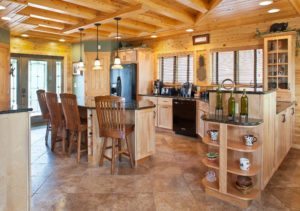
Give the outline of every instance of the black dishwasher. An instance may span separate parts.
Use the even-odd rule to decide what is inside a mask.
[[[193,99],[173,99],[173,129],[176,134],[179,134],[189,136],[196,137],[196,101]]]

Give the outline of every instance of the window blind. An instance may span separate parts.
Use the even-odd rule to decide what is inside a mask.
[[[162,57],[163,62],[162,67],[163,67],[162,72],[162,78],[163,82],[172,83],[174,82],[174,57],[164,57],[163,59]]]
[[[234,80],[234,52],[232,51],[228,52],[219,52],[218,55],[218,69],[219,67],[218,75],[219,83],[223,81],[224,79],[228,79]]]
[[[255,66],[254,59],[255,59],[254,55],[255,51],[253,50],[242,50],[238,51],[238,83],[241,84],[254,84],[254,70]]]

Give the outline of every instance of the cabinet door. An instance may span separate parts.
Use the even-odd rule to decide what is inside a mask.
[[[141,95],[140,100],[148,100],[152,102],[156,106],[154,110],[155,114],[155,127],[156,127],[158,126],[157,121],[157,116],[158,116],[157,112],[158,114],[157,109],[158,111],[157,106],[157,97],[150,97],[146,96],[142,96]]]
[[[204,122],[201,118],[202,116],[206,114],[203,110],[199,110],[198,108],[197,113],[197,122],[196,120],[197,126],[197,133],[202,139],[204,136]]]
[[[10,102],[10,94],[9,96],[10,90],[10,83],[9,66],[10,62],[9,59],[10,57],[9,46],[3,45],[0,44],[0,76],[1,80],[0,91],[0,109],[5,109],[9,108]]]
[[[293,106],[289,109],[288,113],[289,111],[289,123],[287,132],[288,132],[290,136],[289,139],[290,139],[289,143],[288,152],[289,150],[292,146],[294,141],[295,129],[295,107]]]
[[[121,60],[122,63],[133,63],[137,62],[137,54],[136,50],[127,50],[125,51],[119,51],[119,56]]]
[[[159,127],[167,129],[172,129],[173,127],[173,117],[172,106],[168,105],[158,105],[158,127]]]
[[[278,167],[282,161],[286,154],[287,149],[288,137],[286,132],[287,118],[287,114],[286,112],[282,112],[276,116],[276,127],[275,146],[275,168],[279,168]]]
[[[155,116],[154,109],[144,109],[146,110],[142,110],[136,111],[136,117],[135,122],[136,122],[135,126],[136,140],[135,138],[136,146],[136,152],[137,157],[134,159],[138,160],[148,156],[154,154],[155,150],[155,125],[154,127]]]

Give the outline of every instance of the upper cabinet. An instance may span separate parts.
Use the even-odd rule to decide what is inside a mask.
[[[269,35],[265,36],[264,41],[264,76],[264,89],[277,89],[277,101],[295,101],[295,58],[296,36],[296,32],[288,32],[286,33],[280,33],[276,35]]]
[[[137,61],[137,50],[133,49],[129,49],[131,50],[120,50],[119,52],[119,56],[121,60],[121,61],[123,64],[130,63],[136,63]]]

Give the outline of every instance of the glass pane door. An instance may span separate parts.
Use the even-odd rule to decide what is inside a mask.
[[[32,108],[33,108],[32,116],[38,115],[41,115],[41,113],[37,97],[36,91],[40,89],[47,90],[47,69],[48,63],[47,61],[37,60],[29,60],[28,65],[28,91],[29,89],[28,96],[28,106]]]
[[[18,64],[18,60],[14,58],[12,58],[11,61],[10,78],[10,104],[12,107],[16,107],[17,105],[17,80]]]
[[[62,61],[55,61],[56,73],[56,93],[59,94],[62,92]]]

